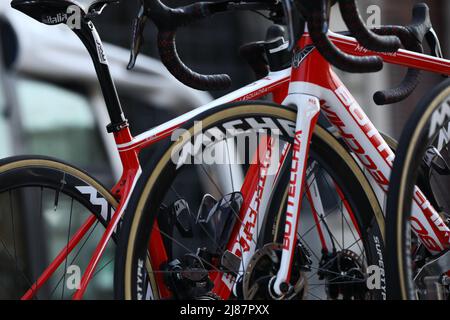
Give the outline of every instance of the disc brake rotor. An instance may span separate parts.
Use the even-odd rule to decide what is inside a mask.
[[[244,300],[273,299],[275,298],[269,293],[269,282],[277,273],[280,266],[282,249],[282,245],[273,243],[269,243],[262,248],[256,251],[249,263],[246,271],[243,276],[242,287],[243,296]],[[296,263],[294,258],[294,264],[292,267],[291,283],[295,283],[291,292],[281,299],[301,299],[305,296],[307,284],[304,274]]]

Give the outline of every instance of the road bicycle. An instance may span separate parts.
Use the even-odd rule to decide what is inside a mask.
[[[56,258],[36,281],[24,281],[28,290],[22,298],[35,298],[58,267],[67,270],[67,258],[95,224],[102,223],[106,228],[86,269],[74,299],[82,298],[110,239],[120,226],[121,240],[117,251],[115,285],[118,298],[247,298],[321,298],[311,289],[320,288],[320,295],[330,298],[384,298],[385,287],[369,290],[366,285],[367,269],[375,264],[383,269],[383,214],[376,194],[374,180],[385,192],[393,156],[392,151],[321,55],[346,71],[360,72],[381,70],[382,61],[448,75],[448,61],[405,50],[397,50],[400,42],[394,37],[378,37],[363,27],[353,1],[340,1],[353,9],[344,12],[353,33],[363,44],[368,32],[374,49],[387,51],[377,57],[348,35],[330,33],[331,42],[346,54],[336,50],[323,32],[331,2],[310,3],[307,13],[309,32],[302,35],[292,55],[297,20],[291,3],[228,2],[198,3],[173,10],[156,1],[144,1],[136,23],[131,67],[139,51],[143,27],[149,16],[159,27],[158,44],[163,62],[174,75],[188,85],[201,89],[225,88],[231,80],[226,76],[203,76],[188,69],[177,56],[174,38],[178,27],[215,13],[232,10],[270,10],[275,21],[288,20],[290,42],[286,42],[276,27],[271,29],[269,40],[251,45],[246,49],[258,60],[263,47],[269,61],[270,73],[263,79],[138,136],[132,138],[109,72],[105,52],[91,19],[97,15],[112,1],[94,1],[83,14],[81,27],[73,30],[86,46],[94,62],[111,120],[108,131],[113,133],[124,167],[123,176],[110,194],[89,176],[75,168],[50,159],[7,159],[0,170],[14,182],[5,183],[6,192],[24,186],[37,186],[39,191],[50,188],[56,209],[60,193],[71,197],[68,203],[79,202],[91,214],[81,228],[71,236],[72,209],[70,210],[68,241]],[[227,171],[215,164],[206,169],[201,165],[192,169],[185,179],[176,179],[194,153],[181,151],[193,137],[203,136],[221,146],[217,153],[228,157],[237,144],[233,139],[243,132],[258,137],[255,150],[244,150],[247,156],[253,151],[256,161],[237,165],[225,164],[229,177],[212,179]],[[12,6],[41,22],[57,24],[66,22],[68,9],[77,3],[66,0],[13,0]],[[140,150],[170,137],[175,132],[179,141],[162,150],[162,156],[150,167],[142,170],[138,156]],[[303,234],[315,232],[319,245],[313,249],[296,228],[301,206],[309,212],[311,226]],[[408,88],[377,95],[390,101],[404,97],[415,87],[410,74]],[[326,129],[316,123],[321,109],[326,119],[341,133],[342,141],[338,140]],[[18,271],[26,262],[17,263],[14,224],[11,218],[13,254],[7,254],[14,263],[13,270]],[[181,183],[187,179],[194,185],[209,186],[209,193],[190,189]],[[435,222],[418,210],[418,216],[427,228]],[[272,94],[273,102],[243,102],[257,99]],[[183,161],[177,163],[171,160],[172,150],[177,150]],[[371,175],[371,185],[360,167],[361,163]],[[378,33],[394,33],[395,28],[381,28]],[[177,180],[183,192],[191,192],[190,197],[180,196]],[[201,145],[197,150],[206,151],[209,145]],[[276,174],[268,174],[273,162]],[[202,129],[193,123],[201,119]],[[340,242],[333,229],[340,231]],[[219,139],[225,132],[232,136]],[[47,19],[56,15],[64,19]],[[189,208],[198,208],[196,215]],[[167,199],[167,189],[173,193]],[[278,149],[279,157],[272,156]]]
[[[162,235],[167,236],[158,223],[166,211],[165,203],[173,192],[180,202],[185,199],[175,188],[180,163],[173,163],[170,155],[184,149],[197,136],[222,128],[232,127],[233,119],[229,114],[235,105],[226,106],[227,113],[215,120],[215,113],[193,117],[189,123],[183,122],[183,128],[189,133],[167,146],[158,161],[147,167],[138,185],[140,191],[133,194],[126,214],[116,257],[116,281],[118,296],[133,299],[171,297],[176,292],[184,291],[191,278],[182,272],[204,270],[202,285],[213,291],[214,297],[226,299],[233,295],[246,298],[283,298],[302,295],[312,277],[305,276],[315,265],[310,261],[296,266],[294,262],[300,263],[302,256],[314,256],[302,247],[307,246],[301,234],[295,236],[300,204],[296,199],[302,199],[301,185],[305,182],[309,186],[309,167],[308,146],[319,111],[336,127],[349,147],[367,169],[383,191],[387,191],[388,179],[394,157],[392,152],[347,90],[330,69],[330,65],[318,53],[346,71],[360,72],[377,70],[377,59],[369,56],[374,53],[359,46],[357,42],[342,35],[330,33],[331,42],[344,52],[364,57],[355,60],[336,51],[323,32],[328,8],[321,5],[310,4],[308,25],[309,33],[303,35],[297,45],[290,71],[288,95],[281,105],[294,105],[303,112],[297,114],[295,129],[291,133],[293,139],[290,179],[287,183],[288,187],[280,206],[278,198],[272,195],[269,199],[282,209],[275,213],[276,219],[270,218],[273,214],[269,207],[268,218],[257,216],[268,231],[261,231],[261,239],[269,235],[269,239],[249,244],[260,228],[258,222],[252,219],[252,203],[245,200],[256,196],[256,204],[264,203],[264,190],[272,185],[277,190],[285,190],[280,184],[282,174],[276,176],[274,184],[265,185],[264,168],[255,173],[250,169],[245,175],[245,181],[254,175],[264,182],[262,191],[260,183],[255,183],[252,190],[245,182],[239,189],[244,199],[236,218],[240,223],[234,226],[234,234],[226,247],[221,243],[215,247],[228,248],[217,256],[237,262],[221,261],[228,274],[205,258],[208,263],[173,260],[173,264],[163,264],[174,256],[166,243],[158,238]],[[413,25],[406,27],[391,26],[373,30],[380,35],[396,35],[406,47],[421,51],[422,39],[426,37],[436,58],[403,50],[395,52],[395,39],[382,44],[365,29],[353,30],[355,36],[373,50],[394,52],[378,54],[387,62],[443,74],[448,74],[448,62],[442,58],[437,38],[432,29],[427,6],[419,5],[414,8]],[[431,254],[437,254],[447,247],[446,233],[449,229],[434,209],[421,207],[422,202],[415,201],[411,212],[441,247],[431,247],[417,234]],[[368,292],[361,288],[346,286],[346,279],[358,277],[340,264],[337,269],[324,271],[333,276],[325,284],[328,297],[362,298]],[[376,93],[375,100],[380,104],[399,101],[413,91],[417,82],[418,71],[410,69],[402,85],[392,91]],[[384,261],[382,255],[382,230],[374,233],[373,226],[357,230],[363,239],[365,254],[378,254],[377,266],[384,272]],[[160,43],[165,38],[164,27],[153,14],[166,21],[170,20],[172,12],[166,7],[159,7],[156,2],[147,13],[160,29]],[[321,267],[329,265],[328,253],[337,251],[334,245],[331,250],[324,239],[319,223],[317,227],[321,243],[322,258],[318,258],[318,278],[326,278]],[[363,270],[351,252],[343,250],[331,256],[331,261],[347,261],[353,271]],[[311,199],[313,213],[321,222],[320,204]],[[355,15],[345,15],[346,10],[341,10],[348,25],[355,26]],[[155,245],[164,256],[158,260],[158,256],[147,255]],[[355,12],[354,2],[341,1],[343,8]],[[374,222],[383,229],[383,217],[375,211]],[[210,127],[197,130],[193,122],[200,120]],[[241,121],[247,107],[242,107],[235,119]],[[187,252],[195,252],[199,247],[190,248],[177,242]],[[278,168],[282,172],[285,160],[282,156]],[[172,27],[170,37],[172,45],[176,28]],[[425,195],[417,188],[421,200],[426,199]],[[345,277],[339,277],[337,271],[344,271]],[[237,95],[231,94],[228,98],[240,99]],[[294,248],[297,242],[300,249],[297,254]],[[332,285],[337,278],[341,286]],[[360,227],[355,217],[354,226]],[[214,283],[208,287],[208,279]],[[206,271],[213,274],[207,278]],[[381,288],[381,297],[386,292]],[[247,96],[256,94],[245,92]],[[311,149],[315,145],[312,138]],[[304,161],[296,162],[296,157]]]
[[[448,300],[450,296],[449,286],[450,257],[448,247],[435,255],[431,255],[424,247],[422,243],[417,241],[417,237],[411,234],[411,229],[422,234],[429,246],[439,248],[440,244],[427,234],[420,221],[410,215],[411,205],[417,192],[416,184],[433,196],[429,198],[430,203],[424,202],[423,207],[431,205],[438,210],[444,222],[448,224],[449,220],[449,200],[448,193],[450,169],[449,164],[449,122],[450,114],[449,99],[450,83],[447,79],[434,89],[422,99],[408,122],[402,134],[393,169],[387,207],[387,241],[389,248],[386,253],[388,258],[388,282],[390,287],[389,291],[393,298],[402,299],[433,299]],[[442,230],[444,225],[436,225],[436,229]],[[444,234],[447,240],[450,236],[448,232]]]

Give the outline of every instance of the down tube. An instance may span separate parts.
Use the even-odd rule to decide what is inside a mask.
[[[394,154],[370,120],[348,90],[330,68],[329,82],[325,88],[320,88],[324,99],[321,106],[324,114],[328,119],[337,128],[348,145],[354,152],[371,175],[384,191],[387,193]],[[432,206],[421,191],[416,186],[412,211],[411,226],[413,230],[432,254],[437,254],[449,247],[450,231],[440,216]],[[307,85],[314,86],[312,83]]]

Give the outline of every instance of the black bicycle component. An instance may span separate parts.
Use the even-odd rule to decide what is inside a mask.
[[[250,260],[248,266],[240,283],[239,282],[242,299],[249,300],[262,299],[267,300],[278,299],[273,289],[273,279],[280,267],[281,259],[282,245],[273,243],[265,244],[261,249],[256,251]],[[310,259],[310,253],[306,250],[304,246],[298,243],[294,250],[294,256],[292,268],[291,281],[292,285],[286,284],[285,293],[281,299],[285,300],[304,299],[307,293],[308,281],[308,277],[305,271],[310,271],[311,260]]]
[[[144,41],[144,37],[143,35],[147,20],[147,16],[145,14],[145,10],[143,6],[141,6],[138,15],[135,19],[133,28],[132,41],[131,49],[130,60],[126,69],[130,70],[134,68],[136,61],[141,49],[142,45]]]
[[[353,35],[364,48],[379,52],[396,52],[401,46],[400,39],[394,35],[390,36],[381,36],[373,32],[366,27],[361,17],[355,0],[339,0],[340,10],[344,21]]]
[[[108,132],[112,133],[117,132],[129,126],[128,120],[125,118],[117,91],[110,70],[104,48],[93,22],[88,19],[83,19],[80,25],[80,29],[73,29],[73,31],[81,40],[87,49],[92,59],[99,81],[102,90],[109,116],[110,116],[111,122],[107,127]]]
[[[450,251],[447,251],[435,257],[431,258],[422,266],[418,269],[417,274],[415,274],[414,281],[417,287],[417,294],[419,299],[430,300],[447,300],[449,297],[450,282],[448,277],[446,274],[448,271],[450,263]]]
[[[127,119],[125,119],[116,88],[111,75],[102,43],[95,27],[81,7],[76,2],[69,0],[12,0],[11,6],[40,22],[46,24],[54,25],[68,22],[68,18],[67,11],[70,6],[77,6],[81,15],[80,24],[79,28],[71,29],[78,36],[85,46],[91,56],[101,87],[107,109],[112,123],[107,128],[108,132],[116,132],[129,125]]]
[[[91,3],[87,11],[88,11],[88,15],[91,17],[97,16],[102,14],[103,10],[110,4],[115,4],[121,2],[118,0],[96,0],[92,3]]]
[[[292,57],[292,52],[288,45],[289,43],[285,39],[285,30],[282,26],[278,25],[272,25],[267,31],[265,45],[265,51],[268,61],[269,67],[271,71],[277,71],[285,69],[291,65]]]
[[[269,64],[265,55],[265,45],[264,41],[256,41],[258,42],[253,42],[242,45],[239,49],[239,53],[242,58],[246,61],[253,71],[257,79],[261,79],[267,76],[269,72]]]
[[[438,38],[433,30],[428,6],[423,3],[416,5],[413,10],[413,20],[411,25],[407,26],[385,26],[372,30],[376,33],[382,35],[395,35],[400,39],[405,49],[416,52],[423,53],[423,48],[422,44],[425,37],[429,42],[432,49],[432,53],[438,55],[442,55]],[[373,97],[376,104],[381,105],[396,103],[405,99],[412,93],[419,83],[420,70],[410,68],[401,83],[397,86],[391,89],[376,92]]]
[[[193,88],[201,90],[216,90],[227,89],[231,84],[231,79],[227,74],[207,75],[203,75],[193,71],[182,62],[178,54],[176,46],[176,32],[178,28],[220,12],[227,10],[227,2],[200,2],[175,9],[169,8],[158,0],[141,0],[142,7],[136,20],[133,35],[133,42],[132,51],[129,68],[133,67],[143,40],[142,35],[145,24],[146,17],[153,21],[158,29],[157,43],[162,62],[171,73],[181,82]]]
[[[217,201],[213,196],[209,194],[205,194],[202,199],[202,201],[199,208],[195,222],[197,224],[201,221],[207,220],[206,219],[209,213],[214,207],[217,203]]]
[[[341,297],[345,300],[354,299],[363,299],[367,293],[368,289],[367,290],[364,266],[357,254],[349,250],[346,249],[341,251],[329,253],[324,253],[321,259],[320,264],[319,279],[327,279],[327,290],[331,299],[336,299]]]
[[[22,12],[27,15],[39,22],[49,25],[55,25],[65,23],[67,23],[68,16],[67,13],[69,7],[74,6],[78,7],[80,11],[84,13],[83,9],[74,1],[70,0],[13,0],[11,3],[11,7],[17,10]]]
[[[432,170],[436,171],[439,175],[450,175],[450,167],[449,165],[441,153],[437,148],[433,146],[429,146],[425,152],[423,163],[422,167],[426,167],[426,172],[428,173]]]
[[[285,29],[280,25],[274,24],[269,27],[267,33],[265,41],[252,42],[241,46],[239,52],[241,57],[246,60],[246,61],[252,69],[257,79],[260,79],[268,75],[269,71],[277,71],[285,69],[289,67],[291,63],[291,58],[292,54],[289,50],[289,44],[285,39]]]
[[[228,250],[226,250],[223,254],[221,258],[221,268],[234,276],[237,276],[240,270],[242,263],[242,257],[240,257]]]
[[[330,7],[336,2],[328,0],[309,0],[307,1],[300,1],[299,5],[308,23],[308,27],[310,35],[316,47],[322,55],[327,60],[336,67],[344,71],[355,73],[377,72],[383,68],[383,62],[381,58],[377,56],[370,56],[360,57],[347,54],[338,49],[330,40],[327,35],[329,28]],[[349,26],[349,30],[353,33],[352,26]]]
[[[209,293],[213,287],[213,282],[210,280],[208,271],[203,264],[201,258],[195,255],[187,254],[180,259],[182,260],[177,259],[172,261],[165,266],[167,273],[165,273],[165,281],[168,287],[176,297],[178,299],[192,299],[203,296]]]
[[[294,18],[293,14],[294,10],[293,11],[294,5],[293,0],[282,0],[283,11],[287,27],[288,30],[287,30],[289,42],[289,51],[292,51],[295,45],[296,41],[294,29]]]
[[[181,82],[193,88],[201,90],[221,90],[229,88],[231,84],[231,79],[227,74],[204,75],[193,71],[183,63],[178,54],[176,44],[176,33],[178,29],[191,23],[213,15],[220,12],[235,10],[256,10],[267,9],[278,5],[276,1],[268,2],[253,1],[243,2],[237,1],[199,2],[185,6],[176,8],[171,8],[165,5],[159,0],[141,0],[141,7],[135,26],[133,33],[133,40],[132,51],[129,68],[132,68],[134,64],[143,40],[142,34],[145,24],[145,16],[154,22],[158,29],[157,43],[162,62],[171,73]]]
[[[302,35],[298,33],[304,33],[305,23],[303,19],[299,14],[299,10],[296,7],[295,0],[282,0],[282,5],[283,9],[284,19],[287,29],[288,41],[288,52],[292,52],[296,44],[298,38]]]
[[[211,248],[211,252],[215,253],[224,251],[231,235],[232,230],[240,211],[243,202],[243,198],[241,192],[234,192],[224,196],[207,212],[203,211],[199,213],[197,223],[202,226],[201,230],[206,233],[210,237],[212,237],[214,248]]]
[[[170,208],[171,218],[172,216],[172,222],[177,228],[180,233],[183,237],[193,237],[192,218],[189,207],[187,201],[183,199],[178,199],[180,200],[175,201]]]

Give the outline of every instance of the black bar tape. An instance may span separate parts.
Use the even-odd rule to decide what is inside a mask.
[[[330,40],[325,32],[324,27],[328,22],[324,20],[324,16],[323,12],[313,12],[308,19],[308,26],[311,37],[316,47],[323,57],[336,67],[344,71],[354,73],[364,73],[380,71],[383,67],[383,60],[377,56],[364,56],[366,57],[353,56],[345,53],[338,49]]]
[[[383,105],[397,103],[409,97],[419,84],[421,71],[413,68],[409,68],[404,78],[400,84],[393,88],[376,92],[373,97],[374,101],[377,105]],[[398,26],[384,26],[384,27],[373,29],[374,32],[380,35],[395,35],[400,39],[406,50],[423,53],[423,49],[422,45],[412,33],[408,27]]]
[[[157,44],[162,62],[172,75],[187,86],[200,90],[223,90],[228,89],[231,85],[231,79],[228,75],[224,74],[206,75],[200,74],[192,70],[183,63],[178,54],[176,46],[176,32],[178,28],[212,15],[217,12],[226,10],[226,3],[222,2],[199,2],[178,8],[171,8],[165,5],[159,0],[144,0],[146,11],[146,15],[154,22],[158,29],[158,35]]]
[[[396,52],[401,46],[400,39],[394,36],[381,36],[374,33],[367,28],[362,19],[356,4],[355,0],[339,0],[340,11],[345,22],[349,30],[362,46],[369,50],[380,52]]]
[[[162,62],[173,76],[183,83],[190,87],[200,90],[223,90],[229,88],[231,85],[231,79],[227,74],[209,75],[203,75],[193,71],[182,62],[177,52],[175,40],[176,35],[175,31],[158,32],[158,40],[157,38],[158,47]]]

